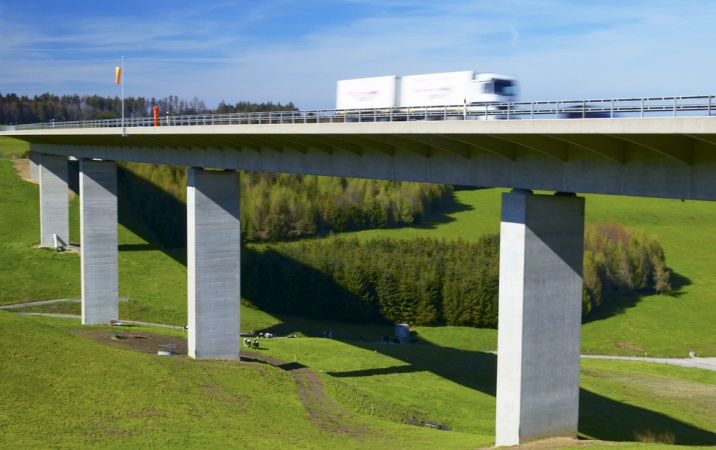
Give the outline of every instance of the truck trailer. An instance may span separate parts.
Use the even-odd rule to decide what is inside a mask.
[[[338,81],[337,86],[336,109],[342,110],[359,109],[380,109],[410,107],[422,107],[482,105],[489,103],[503,103],[516,101],[517,84],[515,78],[491,73],[476,73],[472,71],[452,72],[402,76],[386,76]]]

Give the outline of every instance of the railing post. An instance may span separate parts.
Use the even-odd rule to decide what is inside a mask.
[[[713,96],[709,95],[707,98],[708,104],[707,111],[708,109],[708,115],[710,118],[711,114],[711,101]]]

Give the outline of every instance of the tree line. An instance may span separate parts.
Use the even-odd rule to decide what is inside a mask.
[[[12,93],[4,95],[0,92],[0,124],[25,124],[32,123],[114,119],[122,116],[122,101],[120,97],[103,97],[96,95],[58,95],[47,93],[31,97]],[[298,109],[291,103],[286,104],[238,102],[232,105],[223,101],[214,109],[207,108],[205,102],[195,97],[190,100],[181,99],[177,96],[171,95],[163,98],[125,97],[124,102],[125,117],[148,117],[153,114],[152,109],[157,105],[161,115],[182,115],[266,111],[292,111]]]
[[[349,322],[406,323],[413,325],[445,325],[496,328],[498,319],[499,257],[499,234],[482,236],[476,244],[459,240],[451,242],[420,238],[409,240],[378,239],[369,241],[334,237],[291,244],[272,245],[263,251],[249,250],[242,255],[242,295],[253,305],[270,312],[321,319],[331,319]],[[654,236],[649,236],[638,230],[627,229],[617,224],[598,224],[587,227],[585,235],[583,306],[583,317],[587,317],[594,309],[606,304],[614,293],[625,292],[634,295],[657,292],[661,293],[671,289],[663,249]]]
[[[670,272],[667,268],[663,249],[655,236],[648,235],[641,230],[629,229],[615,223],[601,223],[585,228],[585,249],[583,265],[584,296],[582,309],[588,314],[593,308],[601,306],[610,295],[614,293],[652,292],[663,293],[671,290]]]
[[[271,242],[326,235],[335,232],[385,228],[420,223],[427,215],[444,207],[453,201],[453,190],[451,186],[410,182],[400,182],[320,176],[241,171],[240,204],[242,235],[244,240],[252,242]],[[187,167],[133,163],[121,163],[119,176],[122,190],[154,231],[163,240],[162,244],[169,247],[181,247],[185,245],[186,233],[186,185]]]

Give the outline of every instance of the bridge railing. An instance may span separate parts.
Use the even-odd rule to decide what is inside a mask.
[[[711,116],[716,114],[716,96],[712,95],[695,96],[572,100],[490,103],[476,105],[449,105],[434,107],[412,107],[338,110],[332,109],[317,110],[185,115],[159,117],[158,126],[191,126],[224,125],[333,123],[396,122],[428,120],[515,120],[652,117]],[[37,123],[0,127],[0,131],[63,128],[116,128],[124,126],[121,119]],[[154,127],[154,117],[126,117],[124,127]]]

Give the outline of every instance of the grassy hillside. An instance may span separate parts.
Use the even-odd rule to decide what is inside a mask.
[[[116,330],[108,327],[81,327],[78,320],[19,316],[0,311],[0,351],[3,355],[0,371],[0,448],[66,447],[111,448],[334,448],[475,448],[492,445],[494,437],[496,356],[482,351],[491,344],[482,340],[478,329],[420,329],[420,345],[387,345],[375,342],[377,329],[363,329],[364,340],[307,338],[261,340],[261,350],[243,353],[245,362],[197,361],[184,356],[167,357],[138,352],[110,339],[112,333],[132,332],[144,336],[161,330],[145,327]],[[589,439],[634,442],[652,435],[670,438],[683,445],[706,445],[716,441],[716,376],[714,372],[651,364],[591,360],[582,362],[580,434]],[[426,420],[453,428],[449,433],[417,426]],[[95,339],[86,338],[88,330],[94,333]]]
[[[492,437],[473,433],[455,432],[447,436],[425,428],[404,425],[366,414],[356,414],[334,406],[331,412],[337,416],[330,418],[315,415],[307,408],[291,372],[268,364],[194,361],[184,357],[163,357],[105,346],[65,332],[62,327],[79,327],[76,322],[20,317],[0,311],[0,350],[4,356],[0,369],[0,428],[0,448],[42,448],[57,447],[84,448],[358,448],[395,446],[405,448],[464,448],[488,445]],[[340,391],[350,398],[350,390],[333,385],[332,392]]]
[[[10,157],[23,155],[25,152],[29,151],[29,144],[25,142],[5,137],[0,137],[0,155],[4,155],[6,157]]]

